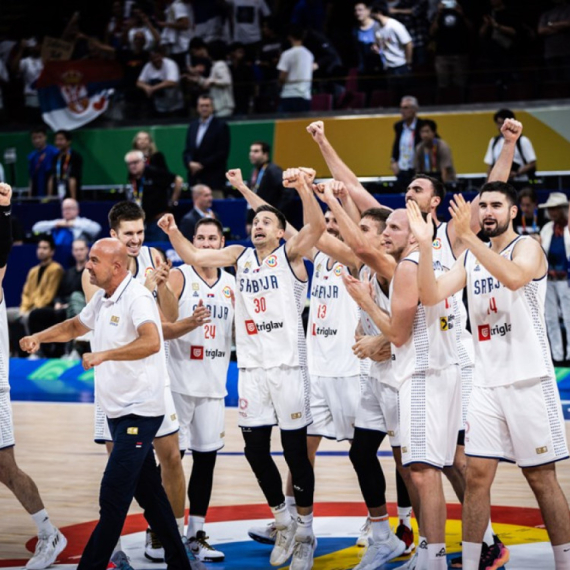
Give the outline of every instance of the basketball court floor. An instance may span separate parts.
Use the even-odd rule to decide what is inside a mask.
[[[93,422],[93,404],[73,403],[13,402],[16,443],[15,451],[20,467],[31,475],[37,484],[52,520],[68,537],[68,544],[55,567],[75,568],[84,545],[98,517],[98,488],[106,460],[105,448],[92,442]],[[256,481],[243,455],[243,444],[237,424],[237,410],[229,408],[226,419],[226,444],[218,458],[211,506],[206,527],[211,542],[227,555],[224,563],[206,564],[210,568],[221,570],[248,570],[269,569],[270,547],[253,542],[246,536],[250,525],[262,525],[270,520],[270,514]],[[315,557],[314,570],[349,570],[357,564],[363,551],[354,545],[366,515],[356,478],[348,457],[348,444],[323,441],[316,464],[315,531],[319,542]],[[511,552],[511,560],[506,567],[510,570],[554,570],[554,561],[538,509],[522,475],[514,465],[501,464],[492,494],[494,528]],[[0,568],[22,568],[34,547],[35,526],[13,496],[2,486],[0,490]],[[149,563],[143,556],[145,522],[137,505],[133,504],[123,531],[123,546],[135,569],[162,569],[165,565]],[[446,482],[445,489],[448,502],[447,545],[449,554],[460,551],[461,512],[450,486]],[[387,444],[381,448],[380,458],[387,477],[390,514],[396,514],[394,464]],[[570,498],[570,460],[558,464],[558,473],[562,487]],[[285,478],[286,470],[277,435],[274,429],[275,458]],[[406,558],[383,566],[387,570],[398,567]],[[191,467],[191,457],[183,459],[187,477]]]

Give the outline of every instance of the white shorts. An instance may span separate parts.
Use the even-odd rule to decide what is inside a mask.
[[[511,385],[487,388],[475,385],[471,395],[468,413],[466,435],[466,454],[472,456],[494,458],[515,462],[521,467],[534,467],[568,458],[568,452],[562,408],[556,381],[552,376],[515,383]]]
[[[15,445],[15,441],[11,406],[9,388],[6,390],[0,390],[0,449],[11,447]]]
[[[398,391],[393,387],[381,382],[375,377],[369,376],[363,379],[360,404],[357,410],[356,417],[355,426],[359,428],[377,431],[386,433],[389,437],[391,447],[400,447],[400,436],[398,400],[399,398]]]
[[[402,462],[405,466],[414,463],[424,463],[440,468],[453,465],[461,421],[461,379],[459,366],[452,366],[441,370],[431,370],[421,373],[417,373],[403,382],[399,392],[399,400]]]
[[[360,398],[360,375],[345,377],[333,377],[311,376],[310,387],[310,407],[313,420],[307,431],[308,435],[321,436],[339,441],[353,439],[356,412]]]
[[[294,367],[280,366],[266,369],[258,368],[239,369],[238,383],[239,407],[238,412],[239,416],[238,425],[242,427],[257,427],[277,425],[284,430],[292,430],[304,428],[312,422],[310,407],[310,383],[306,367]]]
[[[168,385],[165,389],[165,413],[163,421],[157,433],[156,438],[164,437],[176,433],[180,428],[170,388]],[[106,415],[95,401],[95,417],[94,440],[97,443],[111,442],[112,440]]]
[[[469,401],[473,386],[474,365],[461,367],[461,392],[462,414],[461,430],[465,430],[467,418],[467,413]]]
[[[208,452],[220,450],[224,445],[225,407],[223,398],[196,397],[178,393],[172,392],[174,402],[180,426],[179,437],[179,446],[181,450],[189,450],[201,452]]]

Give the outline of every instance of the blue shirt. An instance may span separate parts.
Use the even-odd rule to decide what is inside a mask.
[[[29,177],[31,181],[32,193],[33,196],[47,196],[47,184],[52,167],[54,158],[58,155],[58,149],[52,145],[47,145],[42,151],[35,150],[28,155],[28,163]]]
[[[564,238],[563,233],[561,236],[553,235],[548,254],[549,269],[558,272],[565,272],[568,268],[568,261],[566,257]]]

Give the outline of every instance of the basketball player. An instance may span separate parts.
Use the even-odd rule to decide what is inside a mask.
[[[235,245],[216,251],[201,251],[186,240],[178,229],[171,215],[165,215],[159,223],[184,261],[191,265],[217,267],[237,265],[236,287],[236,338],[239,374],[239,422],[245,441],[245,455],[275,516],[277,529],[276,541],[269,562],[275,566],[284,565],[293,553],[290,569],[295,570],[311,569],[316,542],[312,529],[314,476],[307,450],[307,426],[312,422],[309,405],[309,381],[306,368],[306,348],[301,316],[306,295],[307,275],[302,258],[312,250],[325,228],[320,208],[312,194],[306,173],[298,169],[288,169],[283,174],[284,186],[296,188],[301,198],[307,221],[299,233],[282,246],[278,245],[284,235],[286,222],[281,212],[270,206],[258,207],[252,226],[252,248]],[[285,459],[292,475],[298,514],[296,520],[292,519],[285,503],[280,474],[270,454],[271,429],[276,423],[280,427]]]
[[[447,570],[445,539],[446,506],[441,477],[443,466],[452,466],[460,420],[460,377],[455,335],[460,333],[459,313],[454,298],[430,308],[420,305],[417,281],[418,247],[411,234],[405,209],[392,211],[383,234],[386,250],[398,262],[389,290],[389,314],[381,310],[372,299],[369,285],[348,275],[344,277],[349,292],[372,319],[392,346],[392,368],[393,380],[399,387],[399,409],[402,464],[411,468],[411,478],[418,492],[421,509],[419,515],[419,526],[427,541],[427,549],[420,544],[417,567],[429,570]]]
[[[36,485],[32,479],[18,467],[15,459],[14,450],[15,443],[10,398],[9,373],[9,341],[5,299],[2,288],[2,284],[7,268],[7,262],[12,244],[11,219],[11,203],[12,189],[8,184],[0,183],[0,482],[7,486],[30,515],[38,530],[38,539],[34,555],[26,564],[28,570],[40,570],[48,567],[56,561],[58,555],[65,549],[67,542],[65,537],[51,522]]]
[[[188,486],[190,511],[186,536],[197,559],[211,562],[224,561],[224,554],[211,546],[203,529],[212,491],[214,470],[217,453],[223,446],[226,386],[226,381],[231,351],[233,330],[235,278],[223,269],[198,266],[183,265],[170,271],[169,283],[179,303],[179,317],[191,317],[200,306],[207,310],[210,317],[202,326],[177,337],[169,343],[168,367],[173,397],[180,425],[180,451],[191,450],[193,462],[192,471]],[[193,245],[200,250],[220,250],[224,245],[223,228],[217,219],[203,218],[196,224]]]
[[[167,267],[163,267],[159,253],[154,249],[144,245],[144,212],[136,203],[124,201],[114,205],[109,212],[108,218],[111,236],[117,239],[126,246],[129,258],[129,270],[135,279],[143,285],[156,266],[158,270],[167,271]],[[165,380],[165,397],[167,409],[163,425],[158,430],[154,446],[160,465],[163,484],[170,501],[182,536],[184,531],[185,480],[178,445],[178,434],[179,426],[167,376]],[[154,291],[159,308],[166,321],[174,322],[178,317],[178,303],[168,284],[166,279],[162,278]],[[96,402],[95,415],[95,442],[106,444],[108,452],[112,449],[112,439],[107,420]],[[164,552],[157,538],[149,529],[146,534],[145,549],[145,557],[152,561],[163,561]],[[82,283],[87,303],[99,288],[89,281],[89,272],[85,270],[82,277]]]
[[[470,319],[475,347],[475,367],[474,384],[468,408],[466,437],[467,479],[463,516],[463,569],[472,570],[488,567],[487,560],[496,558],[496,547],[481,543],[490,512],[490,491],[499,460],[517,461],[537,499],[553,547],[556,570],[570,569],[570,513],[567,502],[556,478],[555,462],[568,457],[565,429],[545,325],[544,310],[548,264],[544,252],[535,240],[515,234],[512,222],[516,215],[517,192],[509,184],[497,181],[485,184],[479,194],[479,217],[481,229],[491,245],[481,242],[470,227],[471,207],[460,195],[455,197],[450,208],[457,234],[467,248],[449,272],[437,277],[433,271],[432,250],[428,233],[415,204],[408,205],[411,226],[421,249],[418,273],[419,288],[422,304],[435,305],[466,287]]]

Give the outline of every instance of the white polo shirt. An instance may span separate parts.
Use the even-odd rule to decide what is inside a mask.
[[[94,331],[91,347],[94,352],[119,348],[132,342],[139,336],[138,329],[144,323],[151,322],[155,324],[160,336],[160,351],[143,359],[128,361],[106,361],[95,368],[95,400],[109,418],[115,418],[131,414],[150,417],[163,415],[165,411],[164,396],[165,380],[167,373],[161,323],[157,306],[151,293],[129,273],[124,279],[111,297],[106,298],[103,290],[99,289],[79,315],[79,319],[85,326]]]

